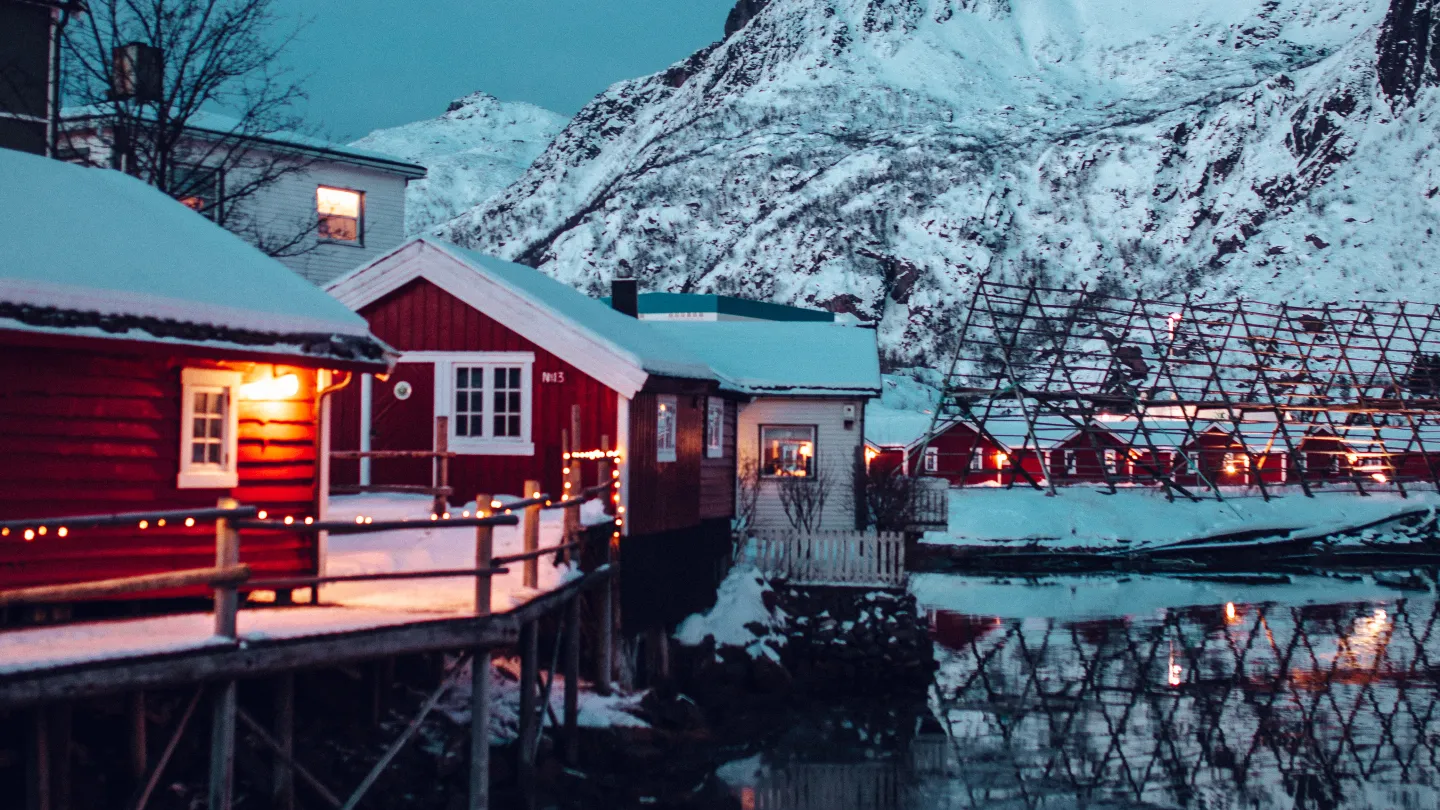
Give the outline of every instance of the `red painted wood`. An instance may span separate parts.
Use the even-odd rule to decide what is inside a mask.
[[[176,485],[180,454],[181,370],[186,367],[212,367],[251,372],[255,363],[203,361],[191,349],[179,354],[154,345],[123,342],[67,344],[64,348],[37,346],[33,340],[10,342],[0,332],[0,377],[7,381],[0,393],[0,519],[210,507],[225,494],[280,515],[313,515],[316,491],[315,372],[306,369],[278,366],[276,374],[296,373],[301,379],[300,393],[293,402],[238,402],[238,462],[240,485],[232,490],[180,490]],[[74,531],[62,539],[54,530],[28,543],[17,532],[0,539],[0,587],[17,587],[159,572],[214,564],[214,531],[211,525]],[[240,558],[260,572],[289,575],[313,573],[316,568],[314,537],[291,533],[243,533]],[[268,363],[259,371],[272,373]]]

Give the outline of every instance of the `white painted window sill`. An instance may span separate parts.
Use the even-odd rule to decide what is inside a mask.
[[[449,450],[460,455],[495,456],[531,456],[535,454],[534,442],[469,442],[452,438]]]

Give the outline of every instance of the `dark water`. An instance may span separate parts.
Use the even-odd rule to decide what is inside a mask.
[[[1433,597],[1378,598],[1317,605],[1314,586],[1295,591],[1295,604],[1286,604],[1283,590],[1267,589],[1266,600],[1166,609],[1148,606],[1138,615],[1014,618],[937,610],[930,615],[941,666],[929,703],[935,724],[910,716],[865,715],[857,721],[842,707],[755,758],[730,764],[720,774],[747,810],[886,810],[983,807],[1330,808],[1440,808],[1440,712],[1436,688],[1440,673],[1440,612]],[[1017,585],[1015,605],[1033,605],[1033,588]]]

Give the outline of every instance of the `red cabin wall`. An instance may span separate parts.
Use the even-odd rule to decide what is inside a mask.
[[[316,376],[314,370],[277,366],[276,376],[295,372],[301,379],[300,393],[291,401],[237,403],[239,486],[233,489],[179,489],[176,485],[180,454],[181,369],[218,368],[248,372],[256,367],[252,363],[215,362],[175,356],[163,350],[118,348],[93,351],[5,346],[0,347],[0,373],[7,382],[0,394],[0,519],[215,507],[217,498],[228,495],[278,515],[313,516],[316,498],[317,423],[315,409]],[[17,533],[0,539],[0,588],[95,580],[214,565],[214,524],[193,527],[75,530],[62,539],[53,532],[27,543]],[[312,534],[244,531],[240,559],[264,575],[303,575],[316,571],[316,547]]]
[[[612,448],[617,441],[617,395],[592,377],[424,279],[417,279],[359,310],[377,336],[399,350],[461,352],[494,351],[534,352],[531,435],[535,448],[535,455],[463,455],[451,461],[450,476],[454,503],[468,502],[477,492],[520,495],[525,480],[539,480],[544,491],[559,496],[562,483],[561,432],[571,430],[571,405],[580,405],[581,436],[579,442],[583,450],[598,449],[602,437],[607,437]],[[402,364],[388,383],[373,382],[374,450],[434,449],[433,364]],[[359,449],[359,385],[351,385],[337,403],[331,440],[334,449]],[[423,460],[376,460],[372,462],[372,480],[377,483],[431,484],[431,463]],[[359,466],[354,462],[336,463],[331,476],[336,483],[357,483]],[[413,382],[414,394],[403,402],[393,397],[394,383],[402,378]],[[585,464],[585,486],[597,483],[598,464]],[[546,373],[563,373],[564,383],[542,382]]]
[[[1088,434],[1082,433],[1072,437],[1048,452],[1047,460],[1057,483],[1072,482],[1107,482],[1104,464],[1104,454],[1107,449],[1116,452],[1115,471],[1109,475],[1109,480],[1117,482],[1130,480],[1130,459],[1127,454],[1128,446],[1109,432],[1096,432]],[[1073,454],[1074,474],[1067,473],[1065,453]]]
[[[704,395],[681,393],[675,394],[678,413],[675,462],[657,461],[657,392],[638,393],[630,404],[629,509],[629,533],[636,535],[652,534],[697,526],[701,519],[701,500],[700,473],[704,448]]]

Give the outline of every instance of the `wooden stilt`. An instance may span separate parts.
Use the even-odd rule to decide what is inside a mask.
[[[595,690],[599,695],[609,695],[615,670],[614,649],[614,610],[613,595],[614,579],[610,578],[600,583],[597,590],[599,598],[597,651],[598,657]],[[612,560],[613,544],[609,537],[604,540],[606,549],[604,558],[607,564]]]
[[[72,810],[71,748],[73,724],[73,704],[62,703],[52,707],[48,723],[49,728],[51,787],[51,802],[54,810]]]
[[[215,635],[234,640],[237,635],[238,590],[235,585],[216,586],[214,593],[214,609]],[[216,520],[216,568],[230,568],[239,565],[239,533],[230,519],[221,518]],[[235,499],[227,497],[218,498],[217,507],[224,509],[235,509],[239,504]],[[217,810],[213,804],[210,810]]]
[[[27,763],[27,806],[32,810],[53,810],[51,791],[51,751],[48,720],[45,707],[41,706],[33,709]]]
[[[271,806],[277,810],[293,810],[295,797],[294,790],[295,772],[291,765],[294,754],[295,677],[293,673],[284,673],[276,679],[273,705],[272,734],[277,746],[273,766]]]
[[[564,670],[564,733],[566,761],[574,764],[578,759],[579,746],[578,727],[578,710],[580,663],[580,599],[578,593],[566,604],[565,623],[566,648]]]
[[[293,755],[287,751],[287,747],[268,732],[241,708],[237,712],[237,719],[258,738],[265,747],[271,750],[277,758],[282,761],[329,805],[336,808],[341,807],[341,801],[335,794],[304,767],[294,760]],[[293,785],[290,804],[294,805]],[[289,745],[293,748],[293,740]]]
[[[538,720],[536,686],[538,674],[538,629],[535,621],[528,621],[521,626],[519,643],[521,659],[519,726],[519,771],[523,787],[528,785],[533,774],[534,756]]]
[[[208,810],[231,810],[233,799],[233,782],[237,697],[237,684],[233,680],[216,685],[213,695],[211,749]]]
[[[153,770],[146,781],[145,785],[134,805],[135,810],[145,810],[150,798],[165,770],[204,693],[204,686],[197,688],[176,726]]]
[[[137,786],[142,783],[149,771],[148,752],[147,701],[144,692],[134,692],[129,696],[128,711],[130,730],[130,770]]]
[[[476,568],[482,570],[490,568],[493,557],[493,526],[476,526]],[[476,579],[475,613],[482,616],[491,614],[492,578],[490,574],[480,574]],[[491,509],[492,494],[480,493],[476,495],[477,516],[487,514]]]
[[[528,553],[539,550],[539,523],[541,507],[536,505],[523,509],[523,525],[524,551]],[[538,558],[531,558],[523,561],[523,586],[529,588],[538,588]],[[535,497],[540,494],[540,482],[528,479],[524,484],[524,491],[521,496],[527,499]]]
[[[489,810],[490,760],[491,670],[491,650],[476,650],[472,661],[471,742],[471,760],[469,802],[469,810]]]

